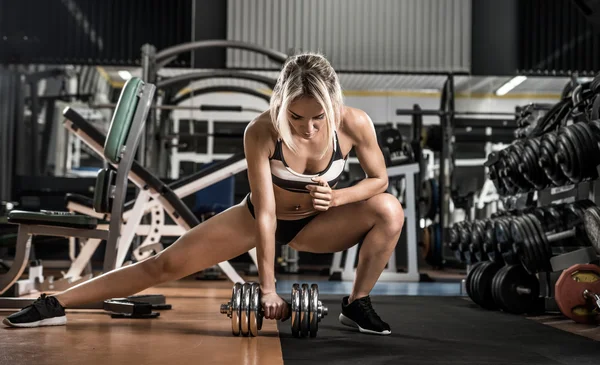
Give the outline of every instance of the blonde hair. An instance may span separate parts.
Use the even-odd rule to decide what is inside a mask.
[[[287,110],[290,104],[299,98],[305,96],[312,96],[324,109],[325,118],[327,122],[325,132],[327,140],[332,140],[334,131],[341,124],[341,112],[343,105],[342,91],[337,74],[329,62],[323,55],[316,53],[303,53],[290,57],[283,66],[270,100],[270,112],[271,120],[282,141],[296,154],[297,149],[292,137],[292,132],[287,115]],[[331,144],[327,144],[322,156],[326,153]]]

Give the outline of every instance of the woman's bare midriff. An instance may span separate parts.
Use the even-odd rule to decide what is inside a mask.
[[[296,220],[305,218],[320,213],[313,206],[311,195],[308,193],[302,193],[290,192],[275,185],[273,186],[276,205],[276,218],[282,220]]]

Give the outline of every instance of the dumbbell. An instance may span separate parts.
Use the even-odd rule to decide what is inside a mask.
[[[508,313],[519,314],[529,312],[536,308],[536,305],[539,301],[539,280],[533,275],[528,274],[521,265],[508,265],[504,266],[500,263],[489,261],[475,264],[467,276],[466,283],[467,292],[469,296],[473,301],[484,309],[493,310],[499,309]]]
[[[540,138],[530,138],[525,141],[523,147],[523,153],[518,165],[518,170],[529,183],[537,190],[541,190],[549,186],[551,183],[544,170],[539,164],[540,154]]]
[[[483,244],[485,238],[485,234],[486,220],[474,220],[471,226],[471,237],[469,246],[469,250],[477,262],[486,261],[489,259],[484,251]]]
[[[556,133],[546,133],[540,137],[540,147],[538,164],[544,171],[548,178],[554,186],[564,186],[569,180],[562,170],[560,166],[555,159],[558,152],[557,141],[557,137]]]
[[[594,264],[576,264],[563,271],[555,285],[555,296],[556,302],[559,308],[564,315],[579,323],[590,323],[597,324],[600,305],[600,267]]]
[[[564,252],[563,241],[578,236],[578,240],[568,244],[569,248],[579,248],[591,245],[587,238],[581,231],[583,223],[583,209],[593,204],[589,201],[580,201],[571,204],[565,205],[560,213],[551,207],[537,210],[532,213],[522,215],[511,220],[510,225],[510,231],[515,243],[514,249],[519,256],[521,262],[528,272],[533,273],[544,271],[553,271],[550,260],[555,254]],[[547,232],[554,229],[563,231],[555,233]],[[561,220],[561,213],[564,218]]]
[[[230,302],[220,305],[220,312],[231,318],[231,327],[233,335],[256,336],[261,328],[264,316],[264,311],[261,304],[261,297],[260,284],[253,282],[235,283],[232,290],[232,296]],[[291,304],[287,303],[290,316],[281,320],[284,321],[291,317],[291,329],[293,337],[316,337],[318,330],[318,323],[328,314],[328,310],[319,299],[318,285],[299,284],[295,283],[292,287],[291,296]]]
[[[564,126],[557,131],[557,151],[555,158],[561,169],[568,179],[573,183],[579,183],[583,181],[594,180],[598,178],[597,167],[600,162],[599,157],[600,151],[598,147],[598,136],[600,133],[600,124],[596,121],[588,123],[574,123],[568,126]]]
[[[508,265],[499,269],[495,274],[491,284],[491,296],[494,302],[500,310],[508,313],[517,314],[530,313],[539,310],[540,299],[539,295],[540,285],[538,278],[534,275],[529,274],[521,265]]]
[[[495,240],[497,243],[496,248],[499,255],[505,264],[509,265],[518,264],[518,259],[517,254],[513,248],[514,241],[512,235],[510,231],[510,222],[516,217],[504,217],[497,219],[494,223],[494,230]]]

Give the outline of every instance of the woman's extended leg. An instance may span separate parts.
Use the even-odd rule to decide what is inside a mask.
[[[182,236],[172,245],[158,254],[138,263],[109,272],[55,295],[58,300],[65,308],[104,300],[117,297],[124,297],[132,295],[152,286],[165,282],[179,279],[212,266],[220,262],[231,259],[248,251],[255,245],[255,229],[254,220],[247,207],[242,203],[231,208],[215,216],[190,230]]]
[[[353,289],[347,301],[344,300],[342,313],[348,316],[339,319],[345,324],[359,327],[362,332],[385,334],[391,333],[388,325],[381,321],[371,308],[370,300],[368,295],[377,281],[390,258],[400,236],[404,222],[404,215],[402,207],[398,200],[391,194],[384,193],[375,196],[365,201],[336,207],[318,215],[300,231],[289,245],[296,250],[317,253],[327,253],[343,251],[357,244],[360,239],[364,237],[360,252]],[[356,307],[348,305],[360,298],[364,298]],[[346,321],[351,316],[353,322]]]

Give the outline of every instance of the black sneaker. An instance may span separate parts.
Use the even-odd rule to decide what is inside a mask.
[[[342,312],[339,317],[340,323],[347,326],[358,328],[361,333],[375,334],[380,335],[390,335],[391,331],[390,327],[387,323],[382,321],[373,308],[371,303],[370,296],[363,297],[355,300],[350,304],[348,306],[348,295],[342,299]]]
[[[43,326],[52,326],[65,325],[67,321],[64,309],[55,297],[49,296],[43,294],[37,299],[31,305],[27,306],[20,311],[9,316],[3,320],[3,324],[13,327],[20,327],[29,328]]]

